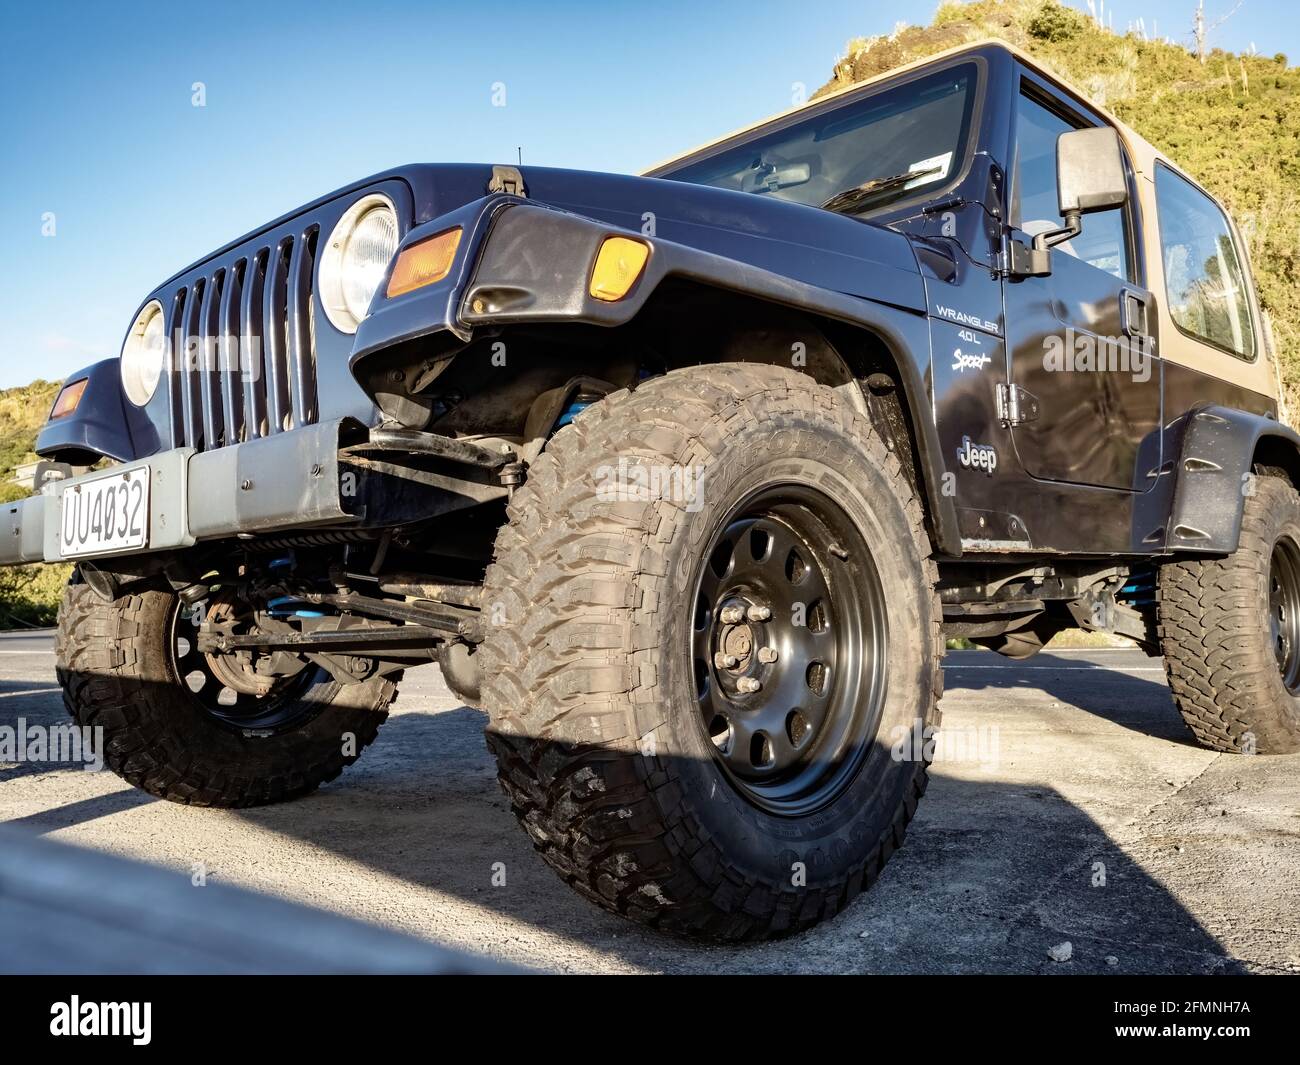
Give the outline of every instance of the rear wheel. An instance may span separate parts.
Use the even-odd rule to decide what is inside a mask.
[[[1289,482],[1278,476],[1256,476],[1253,493],[1246,498],[1238,550],[1225,558],[1162,565],[1158,581],[1160,636],[1170,685],[1179,711],[1202,745],[1225,752],[1274,754],[1300,751],[1300,496]]]
[[[940,618],[920,508],[896,458],[841,396],[798,373],[773,367],[728,365],[677,371],[597,403],[556,436],[514,498],[484,590],[488,637],[479,650],[491,746],[513,808],[547,862],[580,893],[613,911],[677,933],[735,941],[789,933],[832,915],[872,881],[899,844],[926,784],[928,743],[913,743],[938,721]]]
[[[343,685],[309,664],[298,663],[269,676],[236,655],[206,655],[198,651],[189,615],[173,592],[160,588],[137,588],[109,602],[74,577],[60,608],[56,647],[59,679],[68,711],[79,725],[103,729],[104,756],[108,766],[132,784],[158,797],[195,806],[245,807],[297,797],[338,776],[375,737],[396,691],[393,680],[380,678]],[[234,607],[214,604],[213,611],[233,611]]]

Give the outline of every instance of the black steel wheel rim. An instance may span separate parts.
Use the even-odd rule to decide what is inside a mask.
[[[696,569],[690,644],[697,714],[722,773],[742,796],[770,813],[788,816],[805,816],[833,802],[854,779],[874,742],[884,702],[888,633],[881,583],[864,537],[842,508],[822,491],[805,485],[783,484],[759,489],[740,501],[720,523]]]
[[[301,697],[326,675],[319,667],[309,664],[297,673],[276,679],[265,694],[254,694],[234,688],[214,669],[211,661],[197,646],[198,625],[188,607],[178,603],[173,617],[169,642],[172,671],[179,686],[206,714],[224,725],[243,731],[274,733],[289,731],[300,726],[320,712],[322,706]]]
[[[1286,534],[1273,547],[1270,566],[1268,603],[1270,637],[1280,674],[1287,689],[1293,695],[1300,694],[1300,546],[1294,538]]]

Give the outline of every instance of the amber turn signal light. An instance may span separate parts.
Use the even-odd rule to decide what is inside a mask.
[[[49,416],[49,420],[55,420],[72,414],[77,408],[88,383],[88,379],[83,379],[64,386],[58,395]]]
[[[386,289],[386,297],[392,298],[444,279],[448,274],[454,261],[462,233],[461,227],[455,227],[407,246],[399,252]]]
[[[592,273],[589,289],[591,296],[599,300],[611,302],[623,299],[641,276],[649,256],[649,247],[642,242],[624,237],[613,236],[605,239],[598,253]]]

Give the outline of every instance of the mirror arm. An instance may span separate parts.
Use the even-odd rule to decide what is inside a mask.
[[[1064,213],[1064,218],[1066,223],[1065,227],[1036,235],[1033,239],[1032,246],[1035,251],[1044,251],[1071,239],[1082,232],[1081,213],[1077,210]]]
[[[1065,227],[1039,234],[1033,237],[1031,245],[1027,246],[1018,240],[1010,240],[1008,250],[1008,275],[1016,278],[1049,276],[1051,272],[1049,249],[1082,233],[1081,213],[1077,210],[1064,213]]]

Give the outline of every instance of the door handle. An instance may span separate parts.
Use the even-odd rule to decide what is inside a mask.
[[[1147,305],[1146,300],[1139,294],[1131,290],[1126,289],[1121,292],[1120,298],[1121,312],[1121,323],[1124,333],[1130,337],[1139,338],[1149,336]]]

